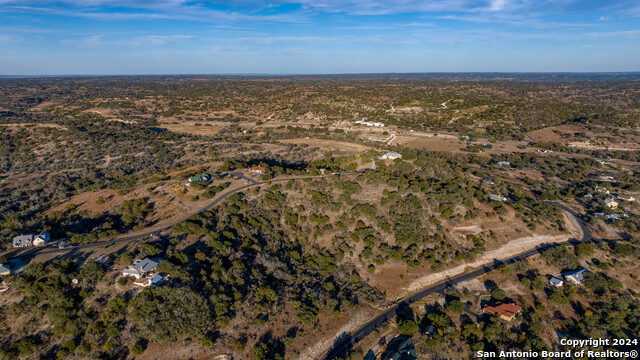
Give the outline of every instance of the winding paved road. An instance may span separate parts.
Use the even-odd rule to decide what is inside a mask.
[[[110,240],[102,241],[63,248],[56,248],[51,246],[37,247],[31,247],[24,249],[20,249],[4,254],[9,259],[27,258],[47,254],[63,255],[72,251],[100,247],[106,247],[118,244],[139,240],[157,233],[168,230],[179,222],[185,220],[194,215],[200,214],[213,208],[231,195],[242,191],[248,188],[271,183],[284,182],[292,180],[317,179],[332,176],[330,175],[325,175],[290,178],[261,181],[257,181],[244,175],[241,171],[227,174],[231,177],[243,179],[250,183],[221,194],[220,196],[216,198],[204,207],[196,211],[174,219],[161,226],[152,226],[140,232],[128,235],[122,235]]]
[[[387,321],[395,316],[399,307],[405,304],[410,304],[432,294],[444,291],[448,287],[475,278],[493,270],[502,265],[506,265],[521,261],[551,248],[566,245],[574,246],[581,243],[597,243],[604,240],[594,238],[586,225],[579,215],[563,204],[555,202],[546,202],[554,205],[570,214],[574,218],[581,229],[583,234],[583,238],[579,240],[570,239],[566,242],[547,244],[501,261],[496,259],[493,264],[485,266],[474,271],[456,276],[432,286],[406,298],[386,310],[351,334],[343,334],[331,349],[327,353],[324,360],[330,360],[335,358],[349,350],[360,340]]]

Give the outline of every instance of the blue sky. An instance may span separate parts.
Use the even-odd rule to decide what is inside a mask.
[[[453,72],[640,71],[640,0],[283,0],[192,1],[172,0],[22,0],[0,0],[0,75],[105,74],[203,74],[246,73],[299,74],[405,72]]]

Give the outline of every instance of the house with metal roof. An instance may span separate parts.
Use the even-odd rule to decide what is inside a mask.
[[[212,180],[212,176],[211,175],[207,173],[204,173],[199,176],[194,176],[189,178],[187,182],[187,186],[188,185],[193,182],[209,182]]]
[[[388,159],[392,160],[400,158],[402,158],[402,155],[398,153],[394,152],[389,152],[379,157],[379,159],[383,160]]]
[[[507,198],[503,196],[495,194],[489,194],[489,196],[490,200],[503,202],[507,201]]]
[[[554,287],[562,287],[564,283],[563,280],[559,279],[555,277],[551,277],[550,281],[549,279],[549,284]]]
[[[611,197],[607,197],[604,201],[605,206],[609,207],[610,208],[617,208],[619,204],[615,199]]]
[[[622,194],[617,196],[617,199],[629,202],[634,202],[636,200],[634,196],[630,195],[629,195]]]
[[[418,360],[413,339],[411,338],[401,336],[394,339],[390,341],[385,351],[380,358],[382,360]]]
[[[13,238],[13,247],[21,247],[38,246],[43,245],[50,241],[50,236],[48,232],[42,231],[40,234],[36,235],[31,234],[27,235],[20,235]]]
[[[140,259],[135,260],[134,263],[123,270],[123,276],[131,276],[137,279],[144,277],[148,274],[152,272],[159,264],[159,263],[148,258],[140,260]]]
[[[566,280],[574,284],[579,285],[583,283],[585,274],[587,273],[586,269],[581,269],[575,271],[567,272],[562,274],[565,279]]]
[[[159,285],[163,283],[169,276],[170,275],[166,275],[156,274],[155,275],[140,279],[135,281],[134,284],[135,285],[143,287],[147,287],[149,286],[154,287]]]

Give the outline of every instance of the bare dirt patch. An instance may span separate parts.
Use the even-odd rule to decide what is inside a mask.
[[[280,142],[287,144],[305,144],[310,146],[319,147],[323,149],[331,150],[354,151],[358,151],[358,152],[372,149],[374,148],[363,145],[355,143],[349,143],[340,141],[308,138],[310,139],[300,138],[302,139],[294,139],[280,140]]]
[[[174,118],[159,118],[160,127],[172,132],[181,133],[212,136],[218,134],[219,131],[229,125],[229,123],[217,121],[209,121],[205,120],[189,121],[178,120]]]
[[[400,135],[396,139],[396,144],[412,149],[435,151],[454,152],[461,152],[465,146],[463,142],[457,139],[437,137],[422,137],[418,138]]]
[[[613,143],[609,145],[596,145],[589,142],[584,141],[580,142],[576,141],[577,142],[570,142],[568,145],[572,147],[591,150],[599,150],[622,151],[631,151],[640,150],[640,144],[636,143],[624,144],[617,144]]]
[[[429,286],[445,280],[449,277],[453,277],[464,273],[469,269],[477,268],[491,263],[496,259],[504,259],[518,254],[546,243],[552,243],[565,241],[570,237],[567,235],[558,235],[554,236],[550,235],[534,235],[532,236],[516,239],[495,250],[486,252],[476,260],[470,263],[465,264],[437,273],[427,275],[413,282],[398,298],[402,298]]]

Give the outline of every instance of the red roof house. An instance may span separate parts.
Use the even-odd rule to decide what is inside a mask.
[[[256,166],[249,168],[250,173],[251,172],[258,173],[264,173],[266,172],[266,168],[261,166]]]
[[[516,304],[512,303],[505,303],[499,302],[492,306],[487,304],[483,305],[483,311],[486,313],[499,314],[502,319],[509,321],[513,319],[516,314],[520,312],[522,308]]]

